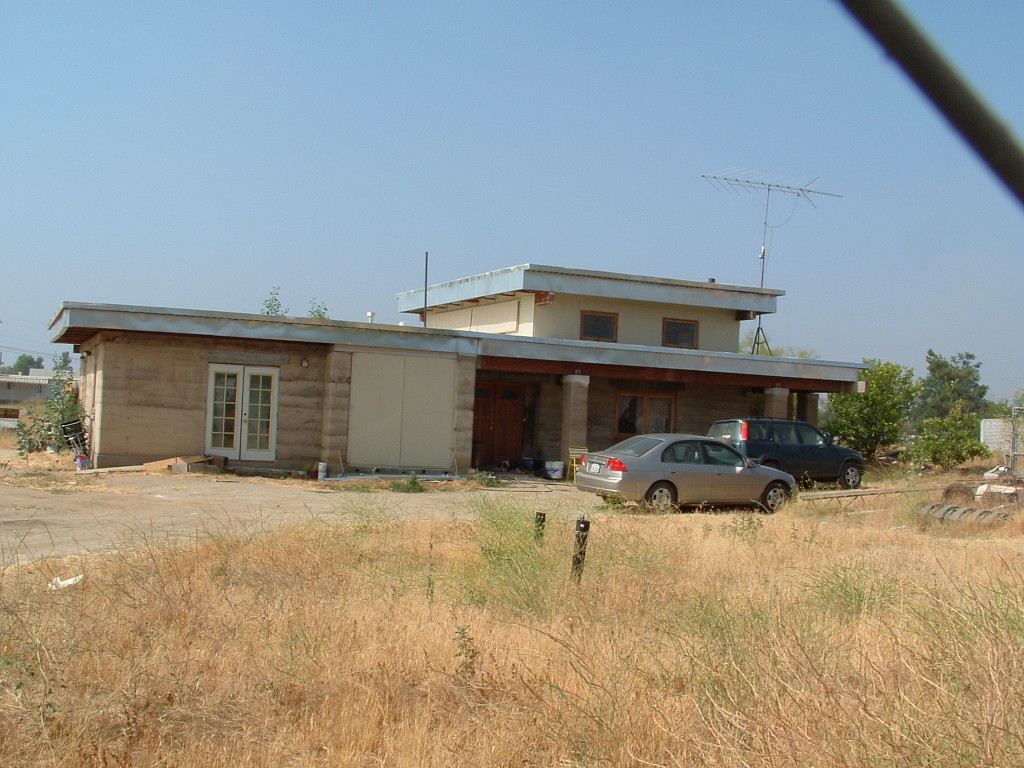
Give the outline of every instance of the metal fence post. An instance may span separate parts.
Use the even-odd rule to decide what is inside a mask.
[[[581,579],[586,556],[587,541],[590,525],[590,523],[583,514],[577,518],[576,527],[575,545],[572,560],[572,576],[578,585]]]
[[[535,541],[539,544],[543,539],[546,522],[546,513],[542,511],[537,511],[535,514]]]

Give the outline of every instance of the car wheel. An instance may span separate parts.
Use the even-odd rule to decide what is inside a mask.
[[[856,465],[848,463],[844,465],[840,473],[839,482],[840,487],[846,489],[855,489],[859,487],[861,483],[862,475],[860,470]]]
[[[674,487],[669,482],[657,482],[649,489],[645,495],[645,500],[646,504],[651,510],[661,512],[668,512],[674,510],[676,505],[676,492]]]
[[[783,482],[773,481],[767,485],[762,494],[760,500],[760,506],[768,513],[773,513],[777,512],[789,501],[790,495],[789,491]]]

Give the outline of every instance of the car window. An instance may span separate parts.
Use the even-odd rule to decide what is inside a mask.
[[[812,427],[804,424],[797,424],[796,427],[800,438],[800,442],[806,445],[825,445],[826,441],[822,434]]]
[[[605,450],[606,453],[614,453],[623,454],[631,456],[640,456],[646,453],[656,446],[661,445],[664,441],[660,439],[642,436],[634,436],[620,442]]]
[[[775,442],[780,443],[795,444],[800,442],[797,434],[796,425],[792,423],[779,422],[774,425],[774,436]]]
[[[756,440],[761,441],[768,440],[768,424],[763,422],[751,422],[748,426],[748,440]]]
[[[664,452],[661,460],[666,463],[701,464],[702,458],[699,446],[697,441],[685,441],[683,442],[678,442],[668,447]]]
[[[734,434],[738,437],[739,431],[739,422],[721,422],[713,424],[709,431],[709,436],[721,439],[732,439]]]
[[[723,444],[710,442],[705,442],[703,445],[706,459],[706,463],[715,465],[736,467],[745,465],[746,459],[730,447]]]

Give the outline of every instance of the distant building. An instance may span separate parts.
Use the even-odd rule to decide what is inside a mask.
[[[0,374],[0,403],[11,404],[28,403],[29,401],[47,398],[51,397],[51,389],[50,385],[54,375],[53,371],[45,369],[31,369],[27,375]]]

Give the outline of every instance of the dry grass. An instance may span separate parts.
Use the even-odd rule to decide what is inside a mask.
[[[498,500],[479,510],[479,521],[388,521],[372,511],[358,524],[321,523],[274,532],[234,531],[175,548],[143,542],[104,558],[44,562],[0,575],[0,766],[764,766],[963,766],[1024,764],[1024,525],[1017,519],[998,528],[942,526],[914,514],[922,499],[871,500],[872,511],[800,503],[773,517],[743,514],[638,516],[586,507],[594,522],[582,584],[568,579],[575,512],[548,518],[546,537],[535,543],[532,511]],[[51,592],[50,578],[86,573],[79,585]]]
[[[14,429],[0,428],[0,450],[16,450],[17,446],[16,437],[16,432]]]

